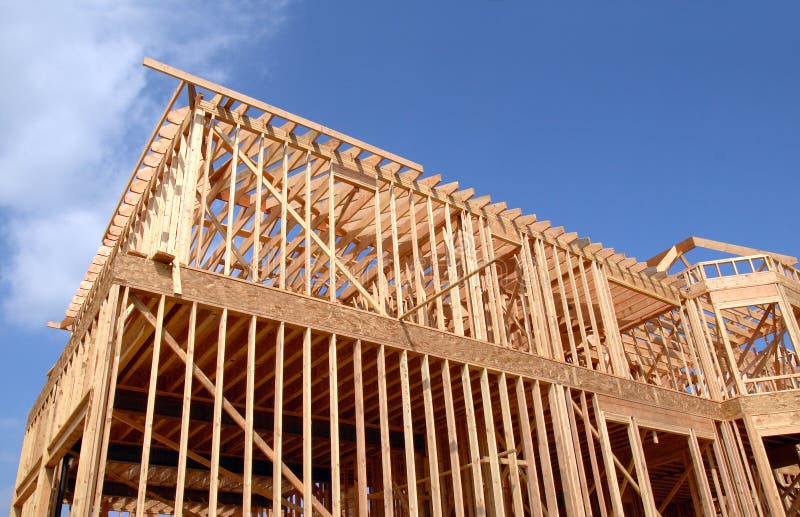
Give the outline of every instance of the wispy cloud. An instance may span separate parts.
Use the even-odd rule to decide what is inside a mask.
[[[7,72],[0,86],[4,109],[4,122],[0,128],[0,246],[8,255],[0,275],[3,287],[2,305],[9,320],[38,326],[48,319],[59,320],[102,237],[102,232],[154,117],[164,99],[148,91],[148,74],[139,64],[146,54],[221,81],[230,73],[226,52],[235,51],[238,44],[245,44],[251,55],[266,55],[258,50],[286,23],[288,0],[230,2],[194,1],[79,0],[75,2],[13,2],[5,7],[0,23],[0,61]]]

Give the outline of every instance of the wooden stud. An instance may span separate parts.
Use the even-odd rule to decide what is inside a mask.
[[[243,515],[249,515],[251,511],[252,477],[253,452],[254,412],[255,356],[256,358],[256,332],[257,318],[251,315],[248,333],[247,352],[246,379],[246,400],[245,419],[246,423],[244,447],[243,486],[243,494],[242,511]]]
[[[565,388],[566,411],[567,419],[569,423],[569,429],[571,433],[569,437],[572,441],[579,482],[581,487],[589,487],[585,471],[584,462],[580,440],[578,433],[578,427],[574,409],[575,404],[572,398],[571,389]],[[593,514],[588,490],[581,490],[585,515],[592,516]]]
[[[434,517],[442,517],[442,512],[441,506],[442,500],[442,494],[440,488],[438,454],[436,440],[434,407],[433,406],[431,381],[428,355],[424,355],[421,364],[421,372],[425,420],[426,440],[427,452],[431,491],[430,492],[430,502],[432,509],[432,513]]]
[[[231,271],[233,228],[236,186],[239,151],[239,131],[237,126],[235,131],[229,185],[227,213],[227,224],[225,253],[224,274],[229,275]]]
[[[472,494],[474,498],[476,515],[481,516],[485,516],[487,512],[485,500],[483,478],[481,470],[480,453],[477,434],[477,429],[472,390],[472,385],[468,366],[464,365],[461,370],[461,374],[464,399],[464,404],[466,412],[469,453],[469,463],[472,470],[473,488]]]
[[[458,335],[464,335],[462,309],[460,291],[457,283],[458,277],[455,251],[453,243],[454,239],[449,207],[446,203],[445,207],[445,228],[444,239],[447,261],[447,269],[448,283],[453,286],[450,292],[450,307],[452,312],[455,332]]]
[[[605,468],[606,475],[605,478],[608,482],[613,514],[617,517],[623,517],[624,513],[614,459],[614,455],[612,450],[605,416],[599,405],[598,397],[595,394],[592,398],[594,411],[599,433],[599,437]]]
[[[174,510],[177,517],[181,517],[184,510],[184,498],[189,431],[190,431],[190,417],[193,374],[192,369],[194,361],[197,315],[197,303],[193,302],[191,308],[187,344],[186,359],[184,377],[184,393],[182,402],[181,421],[181,429],[179,441],[179,455],[177,471],[176,492]]]
[[[283,158],[282,179],[280,195],[281,211],[280,222],[281,220],[280,231],[280,251],[279,274],[279,286],[282,290],[286,288],[287,236],[288,226],[287,215],[289,206],[288,193],[288,173],[289,169],[288,152],[288,141],[283,144]],[[270,186],[266,182],[264,186]],[[276,191],[273,195],[277,195]]]
[[[258,177],[256,181],[255,206],[254,212],[253,235],[253,244],[251,268],[251,277],[254,282],[259,282],[261,275],[260,271],[261,243],[262,230],[261,225],[263,217],[262,209],[263,183]],[[257,163],[259,174],[261,174],[264,168],[264,140],[263,136],[259,138],[259,147]]]
[[[332,334],[329,339],[329,382],[330,404],[331,467],[331,513],[333,517],[339,517],[341,514],[341,483],[339,431],[339,418],[338,403],[339,399],[338,386],[338,375],[337,342],[336,335]]]
[[[651,516],[655,517],[658,513],[653,496],[646,460],[644,453],[639,429],[636,418],[632,417],[629,422],[628,427],[628,434],[634,463],[636,468],[637,478],[646,516]]]
[[[773,480],[771,468],[762,439],[754,425],[750,415],[744,414],[742,420],[745,427],[755,463],[756,470],[759,475],[764,497],[769,514],[774,515],[779,515],[784,511],[776,485]]]
[[[706,515],[715,513],[712,498],[700,447],[694,430],[690,430],[690,434],[688,438],[688,442],[696,484],[699,492],[702,510]]]
[[[302,417],[303,423],[303,497],[303,502],[304,514],[308,516],[312,516],[311,503],[313,496],[312,457],[312,438],[311,434],[312,428],[312,409],[311,404],[312,394],[311,392],[312,388],[311,367],[312,361],[311,328],[305,328],[303,335],[302,365],[303,399],[302,405],[303,409]]]
[[[312,273],[311,264],[311,235],[312,229],[311,222],[311,171],[310,152],[306,152],[306,157],[305,172],[304,176],[305,182],[304,222],[305,222],[304,229],[304,275],[305,295],[311,296]]]
[[[536,458],[533,444],[533,440],[524,381],[521,377],[517,377],[515,385],[520,426],[521,438],[523,442],[523,457],[526,465],[528,498],[529,506],[534,517],[542,517],[542,502],[539,488],[538,469],[536,465]]]
[[[401,392],[403,411],[403,426],[405,441],[405,455],[406,473],[408,496],[408,513],[413,517],[417,516],[419,512],[418,505],[416,472],[414,450],[413,425],[411,413],[411,400],[409,386],[409,372],[407,352],[405,350],[400,353],[400,368]]]
[[[389,191],[390,227],[391,232],[392,248],[393,281],[395,290],[395,298],[396,314],[399,315],[403,313],[403,297],[401,276],[401,272],[398,231],[397,229],[398,221],[397,223],[396,197],[394,184],[390,184]]]
[[[426,292],[423,286],[423,270],[420,258],[419,239],[417,228],[416,213],[416,207],[414,199],[414,191],[409,189],[408,196],[409,226],[411,233],[412,255],[412,267],[414,300],[418,302],[424,302],[426,298]],[[428,324],[428,319],[425,314],[416,319],[418,323],[424,324]]]
[[[217,355],[214,397],[214,409],[212,429],[212,443],[209,496],[209,513],[216,514],[218,500],[220,443],[221,437],[223,396],[225,356],[228,311],[225,307],[221,312],[217,345]]]
[[[512,505],[515,515],[524,515],[521,487],[520,488],[519,467],[517,456],[517,448],[514,436],[506,376],[504,372],[498,376],[498,386],[502,420],[503,424],[503,434],[505,441],[506,451],[508,451],[509,479],[509,483],[511,491]]]
[[[157,385],[160,354],[163,326],[165,298],[163,294],[159,299],[156,319],[157,323],[155,333],[152,354],[145,422],[145,428],[143,440],[143,446],[137,497],[136,512],[137,517],[144,517],[145,513],[146,494],[148,478],[150,451],[151,446],[154,408]]]
[[[492,406],[492,396],[486,369],[482,369],[480,374],[481,396],[483,411],[488,455],[491,477],[489,482],[491,490],[493,494],[494,510],[494,514],[499,515],[505,515],[505,508],[502,487],[502,480],[500,476],[497,445],[495,436],[496,432]]]
[[[123,337],[125,329],[125,323],[129,313],[127,312],[129,288],[124,288],[121,300],[117,307],[117,299],[119,295],[119,286],[113,286],[109,295],[109,302],[114,306],[109,323],[109,327],[113,326],[114,330],[108,337],[110,355],[109,360],[110,364],[107,368],[109,373],[106,377],[107,387],[100,388],[107,391],[103,414],[98,414],[98,418],[102,418],[100,445],[97,453],[98,457],[96,465],[96,484],[94,488],[94,500],[92,506],[92,515],[99,515],[102,499],[103,487],[105,476],[108,448],[110,439],[113,411],[119,367]],[[56,472],[49,472],[45,470],[42,475],[53,477]],[[43,509],[43,504],[39,503],[36,508]],[[48,424],[52,426],[52,421]]]
[[[429,244],[431,256],[431,264],[434,292],[441,292],[441,285],[439,265],[439,260],[437,248],[436,234],[432,206],[432,202],[430,197],[426,197],[426,205],[428,226]],[[443,303],[441,298],[435,299],[436,309],[436,315],[437,327],[440,331],[445,329],[444,315],[443,308]]]
[[[603,482],[598,463],[594,443],[594,437],[592,432],[593,428],[589,415],[588,403],[585,391],[581,391],[580,394],[582,419],[584,424],[585,434],[590,460],[590,464],[592,471],[594,485],[600,511],[602,517],[607,517],[607,509],[602,484]]]
[[[328,175],[328,225],[329,239],[328,246],[331,257],[329,261],[329,282],[328,289],[330,302],[335,303],[337,299],[336,261],[332,258],[336,256],[336,226],[335,209],[336,205],[335,194],[335,182],[332,165],[330,161],[330,169]]]
[[[375,244],[377,274],[378,302],[382,312],[386,312],[387,290],[387,282],[385,276],[385,268],[382,243],[383,241],[383,236],[381,218],[382,209],[381,200],[381,181],[376,176],[374,191],[374,208]]]
[[[385,353],[385,347],[380,344],[377,357],[377,374],[379,405],[382,465],[384,514],[388,516],[393,514],[393,490],[391,464],[391,447],[389,437],[389,432],[386,378]]]
[[[272,476],[273,494],[272,498],[273,504],[279,506],[283,496],[281,467],[282,461],[283,410],[284,347],[285,331],[285,326],[282,321],[279,325],[276,338],[275,358],[274,389],[274,415],[273,446],[274,456]],[[282,509],[275,508],[278,514],[282,514]]]
[[[354,345],[353,353],[354,385],[356,430],[356,446],[357,450],[356,463],[356,485],[357,503],[358,514],[366,517],[368,508],[367,497],[367,483],[365,433],[364,418],[364,401],[362,367],[362,360],[361,341],[357,340]]]
[[[456,425],[454,410],[452,387],[449,362],[445,360],[442,365],[442,380],[448,436],[450,468],[452,483],[452,489],[454,501],[454,510],[456,517],[464,517],[464,499],[462,493],[462,486]]]
[[[585,510],[578,477],[577,464],[575,457],[575,447],[572,441],[572,437],[569,433],[570,425],[565,409],[565,395],[563,386],[556,384],[551,384],[548,388],[548,399],[553,428],[553,434],[557,453],[559,470],[564,494],[565,509],[568,516],[577,516],[585,514]]]

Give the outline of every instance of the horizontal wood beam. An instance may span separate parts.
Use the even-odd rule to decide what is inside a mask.
[[[531,379],[536,379],[607,395],[713,418],[720,414],[719,404],[705,399],[578,367],[466,337],[462,337],[314,298],[248,282],[181,265],[182,299],[214,307],[226,307],[230,310],[374,343],[380,343],[400,349],[447,359]],[[172,268],[143,258],[126,255],[116,257],[112,266],[115,282],[136,289],[173,296]]]

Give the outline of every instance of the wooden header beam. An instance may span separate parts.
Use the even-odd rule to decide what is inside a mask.
[[[574,366],[554,360],[429,328],[279,289],[250,283],[222,275],[180,265],[182,289],[181,299],[215,307],[225,307],[230,310],[295,325],[303,326],[334,334],[376,343],[486,368],[494,372],[502,372],[564,385],[624,399],[631,398],[650,402],[654,405],[710,418],[717,418],[721,409],[717,402]],[[129,255],[116,256],[112,265],[114,282],[136,289],[173,296],[172,270],[169,266]]]

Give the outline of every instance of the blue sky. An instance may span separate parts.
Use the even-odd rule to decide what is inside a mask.
[[[0,85],[7,119],[0,130],[0,250],[6,258],[0,270],[0,335],[6,348],[0,366],[0,507],[9,505],[26,414],[68,335],[44,328],[46,320],[59,320],[96,247],[121,189],[175,82],[138,66],[145,54],[219,82],[423,164],[427,172],[471,188],[644,260],[692,234],[793,255],[800,254],[797,208],[800,123],[800,2],[533,2],[490,0],[463,3],[260,1],[238,3],[81,0],[70,6],[23,3],[10,7],[0,24],[0,63],[8,71]]]

